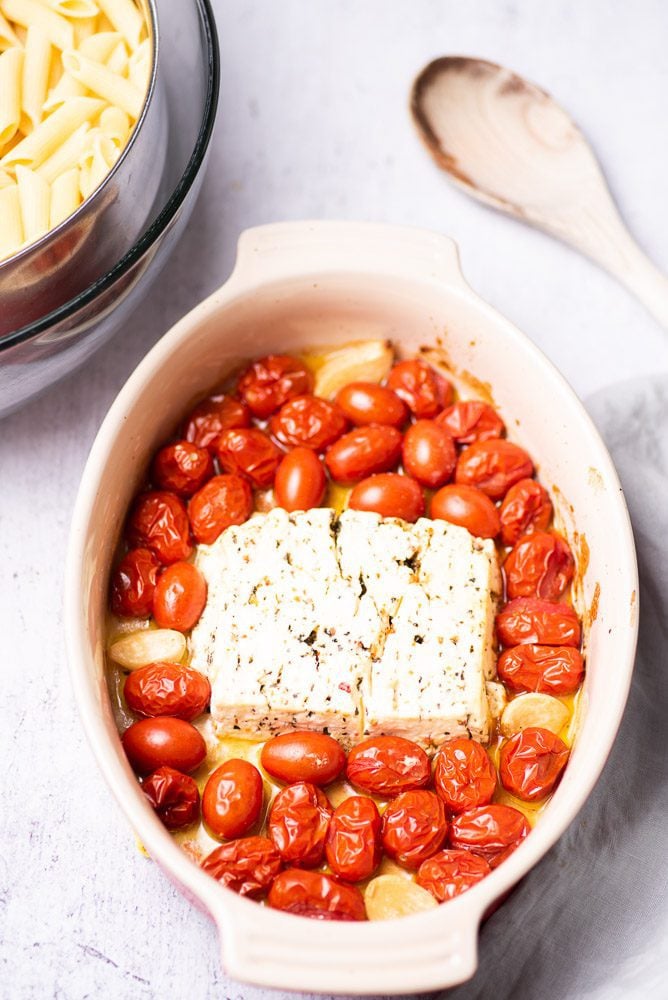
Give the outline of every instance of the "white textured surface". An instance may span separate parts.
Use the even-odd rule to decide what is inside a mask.
[[[467,0],[364,1],[250,0],[242,4],[216,1],[223,54],[222,100],[208,176],[189,231],[133,323],[86,368],[0,426],[0,632],[3,642],[0,742],[4,793],[0,810],[0,997],[15,1000],[95,997],[170,1000],[261,996],[261,991],[231,983],[221,973],[214,930],[135,849],[132,836],[96,771],[71,703],[62,640],[61,578],[71,506],[88,449],[111,399],[141,356],[169,325],[222,281],[231,268],[238,232],[255,223],[298,217],[366,218],[439,228],[459,241],[465,272],[475,288],[527,332],[552,357],[581,395],[666,368],[666,337],[614,281],[566,249],[470,202],[447,185],[416,140],[405,109],[410,78],[427,60],[446,52],[478,54],[508,64],[558,95],[594,143],[628,223],[657,263],[668,269],[666,172],[668,68],[665,58],[668,6],[661,0],[543,0]],[[614,865],[620,891],[598,891],[590,879],[583,896],[592,906],[566,913],[581,885],[569,860],[591,842],[607,808],[600,792],[568,836],[574,854],[546,860],[482,934],[482,975],[456,996],[488,998],[484,983],[505,981],[493,963],[511,963],[516,998],[626,998],[644,995],[665,998],[666,916],[660,920],[661,890],[665,907],[665,867],[646,865],[646,845],[633,827],[624,843],[605,846],[606,865]],[[645,777],[661,760],[637,745],[624,779],[642,787],[642,808],[661,832],[665,827],[665,757],[657,796]],[[632,719],[641,724],[666,691],[646,671],[661,648],[650,644]],[[631,475],[633,444],[614,410],[615,392],[596,411],[611,427]],[[555,913],[548,922],[535,890],[538,878],[560,879]],[[661,453],[648,447],[645,453],[646,487],[665,496],[666,480],[653,467]],[[629,420],[665,413],[665,381],[655,388],[656,407],[642,412],[627,392]],[[663,575],[650,579],[650,624],[657,630],[665,613],[658,604]],[[635,800],[625,788],[624,809],[607,810],[614,821],[632,813]],[[620,791],[609,768],[605,786],[609,797]],[[599,951],[608,934],[625,944]],[[509,939],[523,942],[516,955],[508,955]],[[550,959],[548,939],[564,952]],[[653,963],[642,953],[654,941]],[[565,935],[566,919],[580,936]],[[640,534],[649,559],[653,544]]]

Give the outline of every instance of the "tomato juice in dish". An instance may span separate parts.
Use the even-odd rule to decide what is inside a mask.
[[[154,457],[144,489],[132,504],[110,584],[107,675],[124,748],[151,805],[191,857],[224,885],[276,908],[320,919],[384,919],[431,908],[476,885],[526,838],[567,764],[583,670],[580,622],[569,601],[575,566],[567,541],[552,528],[552,501],[535,476],[534,459],[506,436],[504,423],[488,401],[461,397],[447,374],[419,357],[396,361],[388,343],[368,341],[320,354],[260,357],[196,407]]]

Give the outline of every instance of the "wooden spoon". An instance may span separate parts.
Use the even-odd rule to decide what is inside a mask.
[[[586,139],[567,114],[545,91],[495,63],[467,57],[442,57],[429,64],[416,79],[411,93],[411,110],[418,131],[438,165],[468,194],[560,238],[604,267],[637,296],[660,323],[668,328],[668,280],[652,263],[634,241],[618,213],[599,166]]]

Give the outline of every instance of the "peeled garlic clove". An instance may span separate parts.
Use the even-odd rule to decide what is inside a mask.
[[[389,875],[382,875],[373,879],[368,883],[364,896],[367,913],[369,920],[383,920],[396,918],[432,909],[438,905],[434,897],[427,891],[415,883],[399,876]]]
[[[491,715],[495,719],[500,717],[507,706],[508,700],[505,688],[501,683],[494,681],[486,681],[486,687],[487,699]]]
[[[135,670],[156,661],[180,662],[186,652],[186,640],[183,634],[177,631],[168,629],[147,629],[129,634],[113,643],[108,650],[111,659],[126,669]]]
[[[510,701],[504,710],[500,722],[500,727],[503,735],[509,737],[528,727],[538,727],[546,729],[557,735],[568,720],[570,712],[560,700],[548,695],[539,693],[528,693],[519,696]]]
[[[394,353],[389,340],[359,341],[326,354],[322,364],[315,374],[314,394],[327,399],[333,398],[340,389],[351,382],[360,381],[379,383],[387,376],[394,360]]]

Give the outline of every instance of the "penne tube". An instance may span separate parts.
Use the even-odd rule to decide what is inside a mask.
[[[114,49],[109,57],[106,61],[106,67],[111,71],[121,76],[126,76],[128,68],[128,55],[126,46],[123,40]]]
[[[111,32],[98,32],[83,41],[78,49],[84,56],[98,62],[106,62],[114,49],[122,40],[122,36],[117,32],[109,31]]]
[[[0,167],[6,168],[20,164],[34,168],[39,166],[53,154],[78,127],[100,113],[104,106],[102,101],[86,97],[76,97],[67,101],[40,123],[38,127],[7,154],[0,158]]]
[[[72,25],[67,19],[56,13],[39,0],[0,0],[0,10],[10,21],[14,21],[26,28],[33,26],[41,28],[48,37],[51,44],[61,50],[72,48],[74,43],[74,34]]]
[[[99,120],[99,129],[120,149],[124,147],[128,139],[131,129],[131,125],[129,117],[122,109],[112,106],[105,109],[101,114]]]
[[[89,18],[82,18],[75,21],[73,26],[74,32],[74,47],[79,48],[84,41],[96,33],[97,29],[97,17],[91,17]]]
[[[1,12],[0,13],[0,51],[16,46],[20,46],[21,42],[12,28]]]
[[[18,47],[13,47],[0,54],[0,151],[14,136],[18,130],[21,118],[21,80],[24,55],[23,50]]]
[[[90,130],[90,125],[86,122],[77,128],[54,153],[39,166],[37,172],[49,183],[54,183],[57,176],[73,167],[77,166],[86,148],[87,140],[87,135]]]
[[[68,73],[63,73],[55,86],[51,89],[43,106],[43,110],[46,114],[52,112],[70,98],[87,95],[89,93],[87,89],[80,81],[76,80]]]
[[[133,0],[98,0],[100,10],[105,14],[116,30],[121,32],[133,51],[138,45],[142,36],[142,30],[144,23],[142,15]]]
[[[42,0],[46,5],[57,13],[67,18],[80,19],[91,19],[96,17],[99,12],[98,4],[93,0]]]
[[[16,169],[16,173],[23,232],[24,242],[29,243],[34,241],[48,231],[49,227],[50,201],[50,187],[47,182],[34,171],[19,164]]]
[[[81,195],[85,200],[99,186],[111,170],[119,156],[119,150],[111,140],[98,130],[92,130],[96,133],[92,137],[91,144],[84,154],[80,163],[79,178]]]
[[[24,241],[21,214],[17,184],[12,184],[0,189],[0,260],[4,259],[18,250]]]
[[[74,78],[79,80],[90,90],[110,103],[123,109],[134,119],[139,118],[145,97],[145,93],[123,77],[114,73],[102,64],[94,61],[74,50],[66,50],[62,57],[64,67]]]
[[[144,92],[147,92],[149,87],[152,69],[152,50],[150,40],[145,40],[140,45],[131,55],[128,64],[128,77],[133,84]]]
[[[15,183],[14,179],[6,171],[0,170],[0,189],[4,188],[11,185]]]
[[[39,25],[30,25],[27,32],[22,77],[22,110],[30,122],[32,131],[41,122],[43,115],[43,106],[46,98],[51,58],[51,43],[48,36]]]
[[[73,167],[58,176],[51,185],[51,190],[49,220],[50,228],[54,228],[75,211],[81,203],[80,181],[78,168]]]

